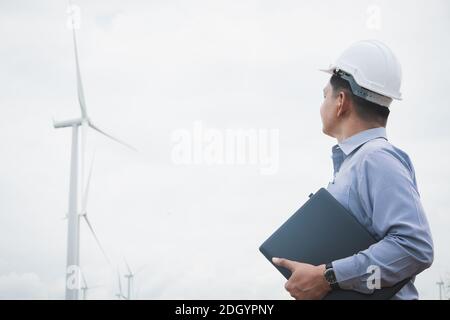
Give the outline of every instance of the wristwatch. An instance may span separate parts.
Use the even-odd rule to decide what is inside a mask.
[[[329,263],[325,265],[324,277],[329,284],[332,290],[340,289],[336,279],[335,273],[334,271],[331,263]]]

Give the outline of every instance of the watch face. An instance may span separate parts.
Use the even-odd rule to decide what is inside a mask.
[[[336,279],[335,274],[333,270],[334,269],[327,269],[324,274],[325,278],[326,279],[328,283],[332,284],[336,283]]]

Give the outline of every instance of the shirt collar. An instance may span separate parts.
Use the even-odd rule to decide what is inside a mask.
[[[344,153],[347,156],[360,146],[369,141],[378,138],[383,138],[387,140],[386,128],[382,127],[377,127],[379,128],[374,128],[362,131],[340,142],[332,148],[335,149],[339,146],[339,147]]]

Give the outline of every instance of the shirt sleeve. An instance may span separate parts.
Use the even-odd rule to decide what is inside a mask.
[[[372,227],[382,240],[357,254],[332,262],[338,284],[342,289],[353,290],[368,294],[374,291],[367,283],[373,280],[372,269],[379,268],[380,287],[389,287],[409,277],[415,276],[430,266],[433,261],[433,244],[430,230],[415,182],[414,170],[411,164],[406,163],[388,150],[375,150],[366,155],[359,166],[357,182],[355,186],[362,206],[372,221]]]

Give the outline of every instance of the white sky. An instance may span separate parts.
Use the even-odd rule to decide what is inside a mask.
[[[450,4],[447,0],[419,1],[254,1],[246,0],[136,1],[98,1],[76,0],[81,9],[81,28],[78,32],[79,52],[88,110],[92,119],[100,126],[137,147],[140,154],[134,154],[91,131],[89,135],[88,159],[97,149],[89,202],[89,216],[113,261],[124,271],[123,256],[135,270],[142,269],[136,279],[137,298],[201,298],[288,299],[283,279],[258,251],[258,246],[307,199],[307,195],[328,184],[332,171],[330,148],[336,142],[322,134],[319,109],[327,76],[318,72],[318,68],[325,67],[347,46],[360,39],[375,38],[387,43],[395,52],[403,66],[403,101],[394,103],[388,127],[390,141],[410,154],[415,166],[423,204],[427,212],[435,242],[435,261],[433,266],[417,278],[417,286],[423,299],[438,298],[438,277],[450,277],[449,227],[450,135],[450,107],[447,97],[450,68]],[[67,1],[0,1],[0,223],[0,298],[63,298],[67,223],[63,218],[67,211],[70,150],[70,129],[54,130],[51,118],[62,120],[79,116],[71,33],[66,27]],[[257,166],[179,166],[171,162],[172,132],[183,129],[192,130],[195,121],[216,130],[258,128],[279,130],[279,172],[274,175],[261,175]],[[89,292],[89,298],[112,298],[118,284],[87,229],[82,223],[81,264],[89,285],[103,285]],[[381,11],[381,29],[375,30],[367,27],[369,5],[377,5]]]

